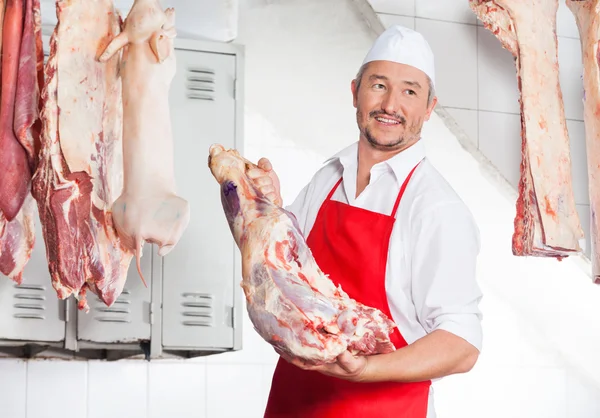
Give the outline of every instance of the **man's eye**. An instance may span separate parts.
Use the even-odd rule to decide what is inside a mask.
[[[382,89],[386,87],[382,84],[376,84],[372,87],[379,89],[381,88]]]
[[[409,95],[414,95],[417,93],[413,90],[408,89],[408,90],[405,91],[408,92]]]

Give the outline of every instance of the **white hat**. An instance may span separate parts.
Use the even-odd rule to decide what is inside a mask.
[[[367,54],[362,65],[372,61],[383,60],[395,62],[412,66],[424,72],[431,80],[435,86],[435,79],[434,58],[430,46],[421,34],[408,28],[397,25],[392,25],[379,36]]]

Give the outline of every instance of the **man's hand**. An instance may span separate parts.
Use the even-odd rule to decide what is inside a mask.
[[[246,173],[263,195],[276,205],[282,206],[283,202],[280,193],[280,184],[279,179],[270,162],[267,158],[261,158],[258,162],[258,168],[254,168],[247,171]]]
[[[302,369],[316,371],[326,375],[342,379],[356,382],[360,382],[366,374],[368,363],[368,357],[362,356],[354,356],[348,351],[346,351],[337,357],[337,362],[316,366],[305,363],[298,359],[291,359],[286,354],[275,348],[275,350],[283,359],[296,366]]]

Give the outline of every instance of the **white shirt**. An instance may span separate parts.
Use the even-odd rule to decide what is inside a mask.
[[[355,199],[356,192],[358,143],[354,143],[329,159],[287,209],[295,215],[305,237],[309,235],[320,207],[337,181],[343,176],[343,180],[332,197],[333,200],[379,213],[390,215],[402,184],[415,165],[423,160],[414,172],[401,200],[390,240],[385,283],[388,302],[393,319],[408,345],[437,329],[442,329],[461,337],[480,350],[482,346],[481,314],[478,305],[482,295],[476,279],[476,261],[480,248],[479,230],[470,211],[454,190],[426,158],[424,144],[419,142],[393,157],[372,167],[369,186]],[[435,417],[431,391],[428,418]]]

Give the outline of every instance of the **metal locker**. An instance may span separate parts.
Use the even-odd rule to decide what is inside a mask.
[[[87,293],[88,301],[90,308],[90,312],[79,311],[77,325],[77,340],[99,343],[130,343],[149,340],[151,336],[150,309],[152,286],[152,260],[153,254],[152,245],[145,243],[141,263],[142,273],[149,287],[145,287],[138,273],[134,258],[130,265],[124,290],[112,306],[108,307],[92,292]]]
[[[163,259],[163,283],[162,344],[165,349],[175,348],[200,350],[221,349],[232,349],[234,345],[234,281],[235,246],[221,206],[219,187],[207,166],[208,148],[213,143],[220,143],[227,147],[235,147],[236,123],[236,55],[177,49],[177,61],[178,71],[172,84],[170,100],[175,141],[176,178],[178,193],[189,201],[191,212],[189,227],[174,250]]]
[[[21,340],[32,340],[40,342],[59,342],[65,339],[65,329],[64,312],[65,302],[58,299],[56,292],[52,286],[46,256],[46,250],[38,215],[37,206],[34,206],[35,241],[30,260],[24,268],[23,281],[20,286],[0,273],[0,339]]]

